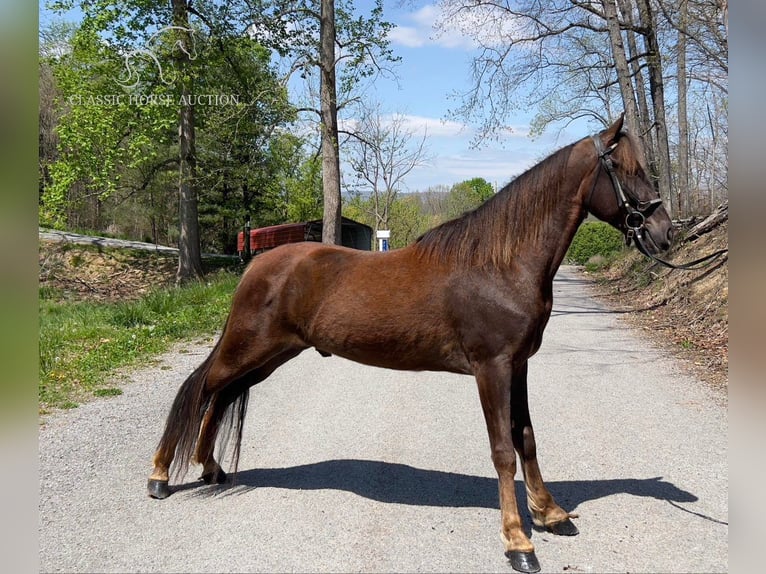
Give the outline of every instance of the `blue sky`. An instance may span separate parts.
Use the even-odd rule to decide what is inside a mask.
[[[415,134],[427,134],[427,151],[431,159],[428,164],[412,171],[404,181],[405,191],[421,191],[436,185],[451,185],[475,177],[481,177],[500,187],[551,152],[596,130],[581,123],[568,126],[562,130],[554,129],[533,140],[528,135],[529,123],[534,114],[532,109],[506,118],[506,124],[512,128],[500,141],[492,141],[477,149],[472,149],[471,142],[475,133],[474,127],[454,118],[448,120],[449,112],[460,103],[449,95],[464,90],[470,85],[470,65],[474,47],[470,40],[452,29],[438,35],[432,27],[438,16],[438,6],[427,1],[413,1],[389,0],[384,2],[384,18],[396,25],[390,36],[391,46],[401,61],[396,68],[397,80],[378,79],[366,94],[370,99],[380,103],[382,113],[405,115],[407,128]],[[40,21],[42,26],[53,18],[41,1]],[[368,12],[373,3],[369,0],[362,0],[356,3],[359,12]],[[66,15],[64,19],[77,20],[78,11]]]
[[[553,151],[596,130],[580,124],[572,125],[560,131],[555,129],[533,140],[528,135],[529,125],[535,111],[520,112],[505,121],[512,128],[500,141],[490,142],[478,149],[471,149],[474,127],[454,118],[446,121],[450,110],[456,108],[460,102],[449,95],[469,88],[471,79],[470,64],[475,49],[470,40],[456,31],[435,32],[433,25],[438,15],[438,6],[427,2],[409,2],[407,6],[399,7],[396,0],[384,3],[384,18],[397,25],[389,37],[395,54],[402,59],[397,69],[398,83],[380,80],[375,84],[373,97],[384,104],[387,111],[409,115],[411,128],[421,133],[427,128],[429,151],[433,159],[428,166],[417,168],[405,179],[408,191],[416,191],[440,184],[449,185],[475,177],[481,177],[500,187]],[[369,2],[359,2],[360,9]]]

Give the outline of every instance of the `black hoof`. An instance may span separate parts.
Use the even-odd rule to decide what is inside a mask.
[[[506,551],[505,554],[514,570],[526,573],[530,573],[539,572],[541,568],[534,552]]]
[[[574,536],[579,534],[579,530],[569,518],[564,520],[547,526],[547,530],[554,534],[564,536]]]
[[[218,471],[205,474],[200,477],[206,485],[218,484],[222,484],[226,482],[227,478],[226,473],[222,470],[218,470]]]
[[[149,479],[147,486],[149,496],[156,499],[164,499],[170,496],[171,492],[168,482],[163,480]]]

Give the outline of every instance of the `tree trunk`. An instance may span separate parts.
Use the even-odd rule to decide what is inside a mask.
[[[641,24],[645,32],[644,36],[646,44],[646,60],[649,73],[650,91],[653,106],[658,150],[657,159],[657,175],[659,192],[665,203],[665,207],[671,218],[677,205],[673,200],[673,191],[669,147],[665,116],[664,89],[661,56],[656,30],[656,24],[649,0],[637,0],[638,7]]]
[[[179,264],[176,276],[176,283],[182,283],[194,279],[200,278],[204,275],[201,257],[196,189],[195,188],[196,163],[195,150],[194,109],[190,98],[192,85],[189,54],[190,50],[188,14],[186,0],[173,0],[173,24],[183,29],[177,30],[181,46],[178,56],[181,90],[179,133],[180,162],[179,175]]]
[[[704,234],[711,231],[716,227],[728,219],[728,200],[727,200],[715,209],[712,214],[696,225],[689,229],[685,241],[692,241],[698,238]]]
[[[678,123],[678,216],[683,217],[690,215],[689,202],[690,197],[689,182],[689,138],[687,108],[686,30],[688,7],[688,0],[680,0],[679,11],[681,30],[678,31],[677,59]]]
[[[635,97],[628,63],[622,37],[620,25],[618,18],[616,0],[601,0],[606,18],[615,69],[622,98],[625,115],[625,121],[627,129],[634,134],[639,134],[639,129]]]
[[[320,71],[321,75],[320,88],[322,175],[324,203],[322,241],[329,244],[341,244],[341,202],[337,112],[335,62],[335,42],[336,38],[334,0],[321,0],[320,37]]]
[[[626,30],[626,36],[628,47],[629,62],[634,84],[638,110],[638,131],[635,135],[640,136],[645,142],[644,148],[649,151],[647,159],[651,165],[656,165],[656,142],[652,130],[652,116],[650,112],[646,94],[647,94],[644,76],[640,63],[640,58],[635,33],[631,30]],[[631,0],[618,0],[621,14],[626,24],[630,27],[635,25]]]

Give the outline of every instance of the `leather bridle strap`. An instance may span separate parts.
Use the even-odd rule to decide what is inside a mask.
[[[721,249],[693,261],[682,264],[674,264],[659,258],[649,252],[644,245],[645,240],[641,232],[643,230],[638,230],[634,237],[636,245],[641,253],[658,263],[664,266],[672,269],[687,270],[694,270],[701,269],[713,264],[715,260],[724,255],[728,255],[728,249]]]

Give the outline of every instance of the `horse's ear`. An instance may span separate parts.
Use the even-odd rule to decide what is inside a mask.
[[[624,121],[624,111],[615,122],[600,134],[605,148],[608,148],[614,144],[619,140]]]

